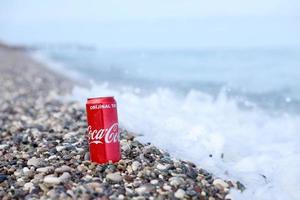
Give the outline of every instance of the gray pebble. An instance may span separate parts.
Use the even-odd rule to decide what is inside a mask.
[[[122,181],[123,180],[122,177],[119,172],[114,172],[116,173],[111,173],[106,175],[106,179],[109,180],[113,182],[117,182],[117,183]]]
[[[151,184],[145,184],[141,186],[135,189],[135,190],[138,194],[143,195],[143,194],[152,192],[155,188],[156,187]]]
[[[66,182],[70,180],[71,179],[71,175],[67,172],[63,172],[63,173],[59,178],[60,181],[62,182]]]

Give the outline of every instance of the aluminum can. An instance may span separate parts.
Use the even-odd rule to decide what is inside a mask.
[[[87,129],[89,145],[90,157],[91,162],[102,163],[117,162],[121,159],[119,132],[118,124],[117,105],[114,97],[98,97],[94,98],[87,98],[86,108],[88,128]]]

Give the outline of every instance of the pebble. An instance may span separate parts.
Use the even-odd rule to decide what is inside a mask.
[[[124,140],[120,142],[121,148],[123,152],[127,152],[130,151],[131,148],[128,142]]]
[[[73,136],[75,136],[79,133],[75,132],[70,132],[66,134],[63,136],[63,139],[68,139],[72,137]],[[58,151],[58,150],[57,149],[57,151]]]
[[[51,156],[47,159],[50,160],[58,158],[58,156],[54,155]]]
[[[59,177],[59,179],[61,182],[65,182],[70,181],[68,180],[72,178],[71,177],[70,173],[66,172],[62,172],[64,173]]]
[[[183,178],[179,177],[172,177],[169,179],[170,185],[171,185],[176,187],[184,183],[184,182]]]
[[[132,194],[133,194],[133,190],[127,187],[125,187],[126,194],[129,196]]]
[[[156,167],[157,169],[162,170],[167,170],[169,167],[169,165],[165,164],[167,165],[165,165],[158,163]]]
[[[55,185],[61,183],[61,180],[59,178],[52,175],[47,175],[49,176],[44,177],[44,183],[52,184]]]
[[[135,189],[135,190],[138,194],[142,195],[146,193],[149,193],[155,189],[155,188],[156,187],[151,184],[145,184],[141,186]]]
[[[154,179],[155,180],[151,180],[150,183],[154,185],[156,185],[160,182],[158,180]]]
[[[35,157],[34,157],[32,158],[27,161],[27,165],[29,166],[33,166],[38,167],[39,166],[41,161],[39,161],[41,160]]]
[[[62,151],[66,149],[66,146],[57,146],[56,149],[58,152]]]
[[[0,146],[0,150],[3,150],[7,148],[8,147],[10,146],[6,144],[1,144]]]
[[[50,166],[47,167],[37,168],[36,171],[42,173],[46,173],[51,171],[54,170],[54,167]]]
[[[137,161],[133,161],[132,166],[131,166],[133,171],[138,171],[136,170],[140,169],[141,165],[141,163]]]
[[[109,180],[113,182],[117,182],[117,183],[122,181],[123,180],[122,177],[119,172],[114,172],[116,173],[111,173],[106,175],[106,179]]]
[[[181,189],[178,189],[174,194],[175,197],[179,199],[183,199],[185,196],[185,191]]]
[[[22,170],[23,174],[26,174],[24,175],[29,174],[27,173],[31,170],[27,167],[24,167]]]
[[[15,177],[19,177],[23,174],[19,171],[15,171],[14,173]],[[1,181],[1,174],[0,176],[0,183]]]
[[[173,188],[169,185],[165,184],[164,186],[163,184],[163,189],[167,191],[169,191]]]
[[[55,172],[60,173],[66,172],[70,172],[72,169],[72,168],[66,165],[64,165],[60,167],[55,169]]]
[[[225,197],[225,200],[233,200],[233,196],[229,194],[228,193]]]
[[[228,188],[229,186],[226,182],[221,179],[216,179],[213,181],[213,185],[214,185],[219,188],[222,189]]]
[[[34,184],[30,182],[26,183],[25,183],[23,187],[24,190],[31,192],[34,188]]]
[[[6,180],[7,180],[7,175],[1,174],[0,175],[0,183]]]

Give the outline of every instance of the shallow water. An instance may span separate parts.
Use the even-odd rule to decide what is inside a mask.
[[[66,63],[66,68],[78,72],[87,79],[91,79],[97,82],[102,82],[107,81],[113,86],[126,86],[138,88],[142,91],[162,87],[167,87],[177,91],[187,93],[192,89],[196,89],[215,96],[219,94],[221,90],[227,90],[227,94],[234,97],[243,98],[269,109],[276,111],[281,109],[284,112],[300,112],[300,86],[299,82],[300,78],[300,49],[255,49],[215,50],[163,51],[137,50],[133,51],[91,50],[65,49],[67,50],[51,51],[47,53],[54,59]]]
[[[300,92],[300,49],[217,49],[190,51],[159,51],[149,50],[121,51],[69,48],[59,49],[43,49],[39,52],[62,65],[51,66],[60,72],[71,76],[79,81],[91,81],[91,89],[76,87],[71,98],[78,100],[84,104],[86,97],[114,95],[118,103],[119,118],[121,125],[132,131],[140,133],[144,135],[141,140],[153,143],[171,152],[172,155],[191,160],[201,167],[208,169],[218,176],[231,178],[239,180],[245,184],[247,189],[243,194],[235,191],[231,193],[239,199],[299,199],[300,184],[298,184],[300,177],[300,146]]]

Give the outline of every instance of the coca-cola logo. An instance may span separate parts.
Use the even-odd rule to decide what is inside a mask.
[[[103,142],[103,137],[105,143],[114,143],[119,141],[118,123],[113,123],[110,128],[104,129],[94,129],[93,131],[91,126],[88,126],[88,134],[89,144],[102,144]]]

